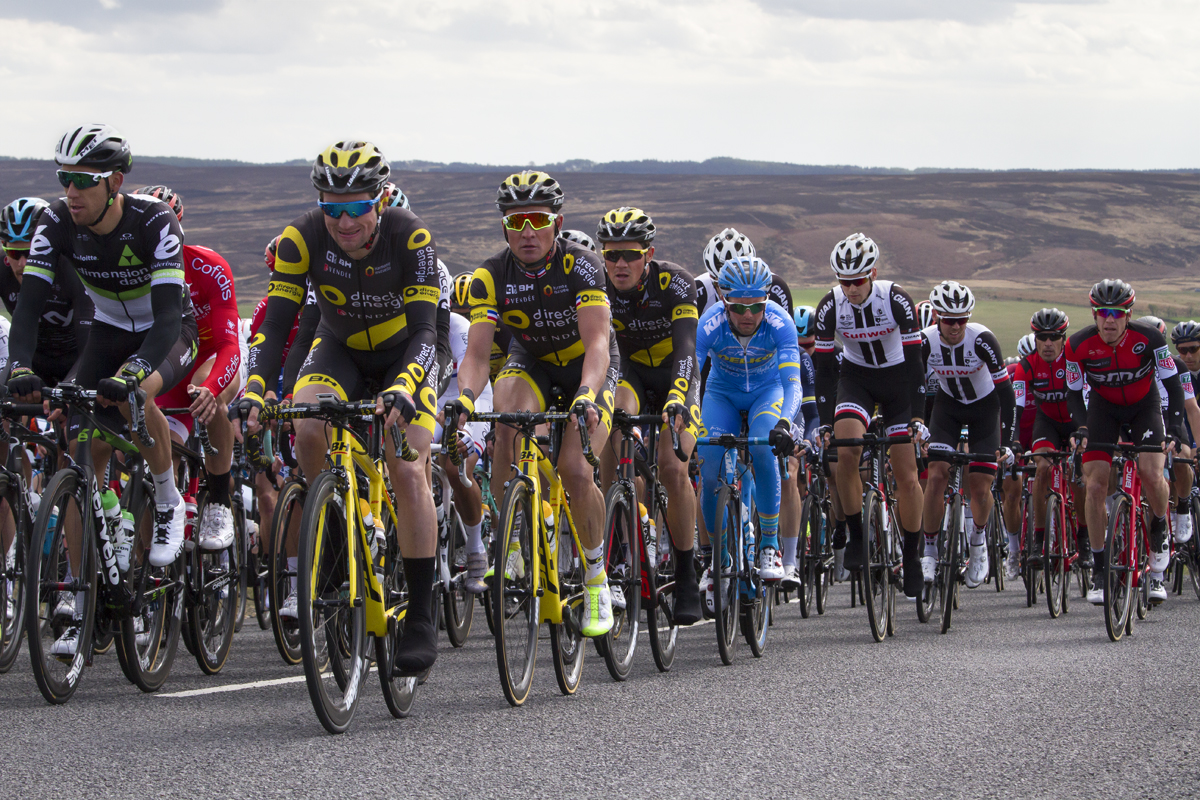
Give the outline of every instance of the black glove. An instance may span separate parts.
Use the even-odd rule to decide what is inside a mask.
[[[1085,439],[1089,438],[1089,433],[1086,426],[1078,426],[1071,434],[1071,436],[1077,444],[1082,442]]]
[[[464,389],[459,396],[448,404],[451,408],[450,413],[454,415],[456,426],[458,417],[471,414],[475,412],[474,402],[474,398],[469,389]]]
[[[789,455],[793,452],[794,446],[794,442],[791,435],[791,423],[781,418],[770,432],[768,438],[768,442],[778,455]]]
[[[15,396],[26,396],[40,391],[43,387],[42,379],[28,367],[15,367],[10,374],[7,383],[8,390]]]
[[[386,409],[396,408],[399,411],[406,424],[411,422],[416,414],[416,409],[411,399],[407,394],[397,391],[391,391],[383,393],[382,398]]]
[[[231,403],[228,409],[228,416],[231,421],[242,420],[247,419],[251,410],[257,408],[261,414],[264,407],[263,399],[259,395],[252,393],[247,393],[242,398],[238,399],[235,403]]]
[[[578,397],[575,402],[571,413],[575,414],[581,427],[586,428],[588,423],[588,410],[595,410],[598,419],[601,417],[599,407],[591,400],[584,397]]]
[[[121,367],[116,375],[110,378],[105,378],[100,380],[97,387],[97,393],[102,397],[114,402],[127,402],[131,390],[136,390],[142,381],[153,371],[148,362],[137,356],[131,358]]]
[[[676,402],[668,402],[663,408],[663,412],[667,415],[669,420],[674,416],[682,416],[686,423],[690,422],[686,408],[682,403]]]

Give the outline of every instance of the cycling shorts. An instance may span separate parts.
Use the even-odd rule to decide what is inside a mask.
[[[523,380],[533,389],[538,401],[538,411],[545,411],[548,407],[548,400],[554,396],[553,389],[561,390],[568,404],[582,383],[581,379],[584,356],[564,366],[558,366],[534,357],[514,338],[510,344],[508,357],[503,368],[497,377],[497,384],[507,378],[517,377]],[[595,403],[600,412],[600,422],[606,432],[610,430],[620,363],[620,358],[615,336],[610,333],[609,352],[609,364],[602,387],[588,387],[595,392]]]
[[[961,403],[939,388],[928,427],[930,431],[928,457],[930,461],[949,461],[949,454],[957,449],[963,426],[968,430],[968,452],[993,454],[1001,447],[1001,428],[999,399],[994,392],[970,404]],[[968,472],[973,473],[985,473],[993,475],[998,471],[994,457],[989,461],[970,462]]]
[[[53,387],[64,381],[70,382],[74,381],[77,371],[78,353],[73,353],[62,355],[45,356],[35,351],[32,361],[32,368],[46,386]]]
[[[627,389],[635,395],[636,407],[632,412],[636,414],[660,412],[672,386],[673,374],[673,366],[651,367],[622,358],[620,362],[620,372],[617,385]],[[696,400],[699,381],[691,381],[685,400],[685,406],[688,411],[686,422],[686,432],[694,438],[699,435],[700,407]]]
[[[1096,445],[1117,443],[1122,426],[1128,426],[1132,435],[1131,443],[1139,445],[1161,445],[1165,438],[1165,429],[1159,395],[1156,387],[1152,384],[1151,389],[1138,401],[1130,405],[1115,405],[1095,392],[1091,392],[1087,412],[1088,446],[1083,456],[1084,463],[1092,461],[1106,461],[1111,463],[1112,454],[1110,450],[1093,449]]]
[[[408,366],[406,355],[408,340],[404,340],[389,348],[377,350],[357,350],[347,347],[335,337],[322,321],[317,327],[311,348],[299,372],[293,394],[297,397],[302,389],[312,386],[323,393],[332,391],[343,401],[356,401],[369,398],[393,385],[398,377]],[[416,387],[412,397],[417,413],[411,422],[433,433],[436,423],[437,375],[426,374]]]
[[[1069,439],[1078,426],[1072,421],[1064,422],[1058,422],[1039,410],[1036,415],[1033,425],[1032,450],[1047,449],[1060,450],[1069,445]]]
[[[846,360],[840,366],[834,421],[849,418],[858,420],[868,428],[876,405],[880,407],[886,434],[892,436],[905,434],[912,418],[908,386],[908,367],[904,364],[878,368],[861,367]]]

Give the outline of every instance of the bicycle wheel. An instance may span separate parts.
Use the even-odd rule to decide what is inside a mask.
[[[388,633],[381,637],[375,637],[375,651],[376,665],[386,706],[394,718],[406,718],[410,713],[420,681],[418,676],[394,678],[391,671],[396,645],[403,633],[403,619],[397,618],[407,608],[408,594],[394,526],[389,519],[387,525],[387,547],[385,555],[383,581],[384,605],[390,616]]]
[[[814,503],[813,523],[810,523],[810,538],[815,540],[814,550],[815,556],[811,574],[811,578],[815,588],[815,602],[818,615],[823,615],[827,607],[828,596],[833,580],[833,568],[834,558],[831,539],[832,533],[832,516],[828,513],[824,503]]]
[[[669,535],[660,538],[666,541],[665,549],[655,544],[658,555],[655,563],[646,562],[643,574],[644,597],[646,602],[647,624],[652,655],[656,666],[660,672],[668,672],[673,665],[678,629],[673,620],[670,602],[674,590],[664,591],[662,587],[674,583],[676,572],[675,553]],[[667,531],[664,511],[665,497],[660,497],[653,517],[654,531]],[[642,553],[648,553],[648,537]],[[653,535],[648,531],[644,531],[646,537]]]
[[[951,627],[953,611],[956,606],[958,588],[963,559],[963,497],[955,493],[950,499],[946,525],[947,531],[946,549],[942,565],[941,596],[941,633],[945,634]]]
[[[69,468],[56,473],[43,495],[26,555],[25,574],[32,583],[27,587],[25,624],[34,676],[40,691],[48,702],[58,705],[67,702],[76,690],[91,643],[98,587],[97,558],[90,517],[86,518],[76,498],[83,493],[78,474]],[[52,646],[71,623],[71,619],[57,617],[55,613],[61,592],[75,590],[75,610],[81,628],[74,655],[54,656]],[[71,526],[82,532],[81,564],[70,564],[64,531]]]
[[[515,707],[521,705],[529,695],[535,668],[540,611],[539,600],[533,590],[535,518],[533,512],[529,485],[522,478],[514,478],[506,489],[503,501],[499,534],[494,540],[492,564],[496,566],[491,587],[494,636],[501,687],[508,702]]]
[[[186,553],[166,567],[159,568],[149,565],[149,546],[140,543],[150,541],[153,531],[153,490],[148,482],[142,488],[142,502],[139,508],[130,509],[134,517],[135,543],[131,557],[129,581],[135,591],[141,591],[137,613],[121,620],[119,635],[116,639],[118,656],[127,678],[144,692],[156,692],[165,682],[171,670],[181,634],[186,592],[183,565]]]
[[[887,533],[884,527],[882,502],[877,489],[869,486],[863,499],[863,550],[866,560],[864,568],[860,572],[862,576],[864,597],[872,635],[876,642],[883,641],[887,633],[888,595],[890,584],[890,572],[888,568]]]
[[[586,639],[581,635],[584,595],[584,563],[563,513],[556,522],[558,547],[557,569],[563,619],[561,624],[550,623],[549,632],[556,680],[563,695],[573,694],[578,688],[582,673]]]
[[[197,663],[203,673],[210,675],[217,674],[223,667],[229,653],[236,624],[235,614],[239,602],[237,588],[239,570],[237,566],[237,535],[231,547],[218,551],[207,551],[195,546],[188,555],[190,569],[189,588],[185,609],[195,638]],[[197,521],[202,520],[209,499],[203,492],[197,499]]]
[[[268,566],[267,595],[274,641],[281,657],[286,664],[295,665],[301,662],[300,632],[298,619],[283,617],[278,612],[298,582],[297,569],[289,568],[286,543],[289,529],[298,525],[303,511],[307,490],[301,481],[288,481],[279,494],[271,523],[271,538]]]
[[[1147,521],[1150,517],[1150,513],[1147,503],[1143,502],[1142,511],[1138,518],[1138,524],[1135,528],[1135,532],[1132,551],[1136,560],[1136,567],[1134,573],[1134,581],[1136,618],[1140,621],[1145,619],[1150,609],[1150,601],[1148,593],[1149,584],[1147,544],[1148,538]],[[1132,618],[1126,627],[1126,633],[1132,633]]]
[[[1007,531],[1005,527],[999,503],[994,502],[986,530],[986,541],[989,558],[989,577],[993,582],[997,592],[1002,592],[1005,588],[1004,552],[1007,542]]]
[[[1063,601],[1068,585],[1068,578],[1066,572],[1067,555],[1064,548],[1065,534],[1060,525],[1061,499],[1052,493],[1047,499],[1043,557],[1046,601],[1051,618],[1057,618],[1063,610]]]
[[[244,623],[247,610],[249,589],[251,585],[249,550],[243,510],[236,482],[231,487],[231,497],[236,498],[231,501],[231,512],[233,517],[235,533],[231,556],[236,558],[236,564],[231,564],[229,568],[233,570],[232,588],[236,591],[233,614],[234,624],[234,632],[240,632]]]
[[[270,630],[272,626],[269,602],[269,558],[264,556],[261,552],[252,552],[247,555],[248,561],[247,568],[248,584],[254,591],[254,611],[257,624],[261,630]],[[259,548],[263,547],[259,539]]]
[[[737,578],[738,553],[744,552],[741,545],[741,515],[740,504],[729,486],[722,486],[718,496],[716,520],[720,520],[720,534],[713,539],[712,569],[715,623],[720,659],[726,665],[731,665],[736,655],[736,644],[740,597]]]
[[[0,475],[0,524],[12,536],[11,545],[0,554],[4,559],[4,567],[0,577],[0,674],[8,672],[18,656],[24,635],[24,623],[26,611],[26,587],[25,574],[27,558],[26,551],[31,529],[23,481],[15,473],[13,482],[9,484],[9,475]]]
[[[813,524],[810,522],[815,504],[813,496],[809,492],[802,502],[799,532],[796,549],[796,555],[801,584],[797,594],[800,606],[801,618],[809,618],[815,599],[815,568],[818,546],[816,537],[812,535]]]
[[[442,600],[445,630],[452,646],[456,648],[462,647],[470,632],[473,620],[474,598],[464,587],[467,571],[466,531],[456,507],[451,503],[448,510],[443,542],[439,543],[439,566],[443,583]]]
[[[640,624],[642,531],[638,503],[631,486],[621,481],[615,481],[610,488],[606,499],[605,532],[605,566],[613,598],[613,627],[600,640],[600,649],[611,677],[616,681],[624,681],[628,676],[636,648]],[[624,603],[624,608],[619,607],[618,592]]]
[[[1117,642],[1123,636],[1130,620],[1133,586],[1133,565],[1136,561],[1136,555],[1132,552],[1131,529],[1131,508],[1128,499],[1119,494],[1111,511],[1105,546],[1107,569],[1103,584],[1104,594],[1105,624],[1110,640]]]
[[[1026,592],[1026,607],[1032,607],[1037,600],[1038,586],[1040,579],[1040,570],[1037,565],[1039,553],[1033,553],[1035,545],[1034,538],[1035,526],[1034,506],[1031,495],[1024,495],[1022,499],[1023,509],[1022,517],[1023,521],[1022,540],[1022,577]]]
[[[367,673],[365,618],[364,605],[352,603],[349,596],[350,568],[350,546],[355,547],[358,592],[364,591],[367,559],[362,547],[360,531],[346,531],[346,503],[338,488],[338,477],[331,472],[322,472],[313,483],[304,505],[300,531],[298,570],[298,609],[302,660],[311,701],[319,720],[329,733],[344,733],[352,720]]]
[[[935,569],[935,580],[924,582],[920,593],[915,601],[919,623],[927,623],[931,619],[938,608],[941,595],[941,587],[937,570],[941,567],[942,556],[944,552],[947,539],[944,528],[938,535],[938,565]]]

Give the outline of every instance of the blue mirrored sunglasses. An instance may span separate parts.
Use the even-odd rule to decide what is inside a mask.
[[[357,218],[371,211],[382,200],[382,192],[373,199],[348,202],[321,202],[317,203],[326,215],[334,219],[338,219],[344,214],[348,214],[352,218]]]

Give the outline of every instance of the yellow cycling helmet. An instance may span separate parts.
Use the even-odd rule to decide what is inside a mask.
[[[554,212],[558,212],[566,199],[558,182],[546,173],[527,170],[509,176],[498,188],[496,205],[503,214],[514,208],[533,206],[547,206]]]
[[[334,194],[349,194],[363,192],[377,194],[390,175],[390,166],[387,160],[375,145],[369,142],[348,140],[334,143],[319,154],[314,161],[311,178],[314,186],[318,191]]]

